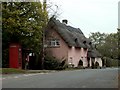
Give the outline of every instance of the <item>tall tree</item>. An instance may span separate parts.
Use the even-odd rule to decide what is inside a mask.
[[[117,33],[118,37],[118,58],[120,61],[120,30],[119,28]]]
[[[99,49],[99,51],[103,56],[111,58],[116,58],[114,59],[118,58],[118,34],[116,33],[107,34],[103,33],[102,34],[99,32],[95,32],[97,33],[91,33],[91,36],[89,37],[93,42],[93,44],[95,44],[98,51]]]
[[[116,33],[112,33],[110,34],[106,37],[104,45],[99,48],[100,51],[103,52],[103,56],[104,55],[111,58],[118,58],[118,38]]]
[[[48,18],[47,11],[44,11],[43,4],[40,2],[2,2],[2,28],[3,44],[3,60],[5,60],[6,61],[9,59],[5,57],[7,56],[8,58],[8,46],[10,42],[17,42],[21,43],[24,48],[32,48],[35,53],[39,53],[40,51],[42,40],[41,41],[42,35],[42,31],[44,26],[45,27],[47,23]],[[3,65],[4,65],[4,61],[3,61]]]
[[[96,33],[90,33],[89,37],[92,41],[92,42],[96,47],[97,48],[105,43],[105,39],[107,36],[107,34],[98,32],[94,32]]]

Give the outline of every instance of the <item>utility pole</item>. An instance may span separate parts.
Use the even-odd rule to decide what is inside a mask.
[[[118,37],[118,61],[119,59],[118,64],[119,68],[120,66],[120,0],[118,3],[118,26],[117,30],[119,31],[117,31]]]
[[[119,27],[117,32],[118,36],[118,58],[117,56],[118,60],[118,65],[120,68],[120,30]]]
[[[43,70],[44,68],[44,64],[45,52],[45,46],[44,48],[45,42],[45,26],[43,27],[43,31],[42,36],[43,34],[42,39],[42,63],[41,64]],[[46,0],[44,0],[43,3],[43,9],[45,13],[46,11]],[[44,21],[46,22],[45,18],[46,18],[45,16]]]

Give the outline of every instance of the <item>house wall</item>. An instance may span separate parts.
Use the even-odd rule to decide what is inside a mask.
[[[60,46],[56,47],[50,47],[46,49],[47,53],[50,55],[51,55],[56,58],[60,60],[61,60],[61,61],[66,59],[67,61],[68,55],[68,46],[67,45],[61,37],[55,30],[51,29],[49,29],[50,34],[49,32],[47,35],[46,41],[48,39],[50,39],[55,38],[60,40]]]
[[[83,62],[83,66],[86,67],[88,66],[87,57],[87,50],[85,50],[82,48],[75,48],[74,46],[72,47],[68,47],[68,46],[58,33],[53,29],[49,29],[49,32],[51,33],[47,33],[46,41],[48,39],[55,38],[60,40],[60,47],[50,47],[46,49],[47,53],[50,55],[51,55],[56,58],[62,61],[62,60],[66,59],[68,64],[72,64],[70,63],[74,64],[74,67],[77,67],[80,60],[84,61]]]
[[[95,62],[98,62],[100,67],[102,67],[102,59],[100,58],[95,58]]]
[[[98,62],[100,67],[104,66],[102,64],[102,59],[100,58],[93,58],[95,59],[90,58],[90,68],[92,65],[92,60],[94,62],[94,66],[96,62]]]
[[[92,65],[92,61],[90,57],[90,63],[89,61],[90,64],[90,68]]]
[[[68,54],[68,63],[71,64],[71,63],[74,64],[74,67],[77,67],[80,60],[84,61],[83,62],[83,66],[86,67],[87,67],[88,64],[87,59],[87,50],[85,50],[82,48],[75,48],[74,46],[70,48],[69,47]]]

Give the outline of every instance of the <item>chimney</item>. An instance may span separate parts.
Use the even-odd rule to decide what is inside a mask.
[[[61,21],[63,22],[61,23],[67,24],[68,22],[69,21],[65,19]]]

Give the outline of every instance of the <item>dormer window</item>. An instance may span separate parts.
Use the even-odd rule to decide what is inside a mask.
[[[75,38],[75,42],[77,42],[77,38]]]
[[[89,45],[93,44],[91,43],[90,41]]]
[[[83,41],[84,44],[86,44],[86,41]]]

